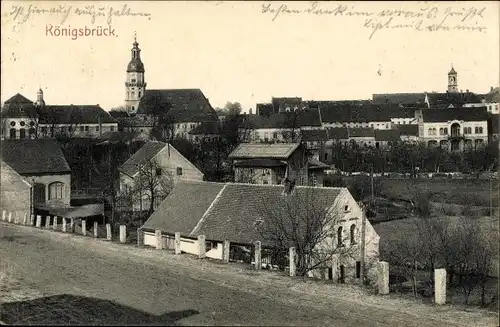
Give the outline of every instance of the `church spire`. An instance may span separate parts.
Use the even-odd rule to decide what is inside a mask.
[[[138,33],[134,32],[134,39],[133,46],[131,50],[131,58],[129,63],[127,67],[127,78],[125,84],[126,88],[126,92],[125,105],[128,111],[133,111],[137,109],[141,98],[144,95],[146,86],[145,77],[145,69],[140,54],[141,50],[137,41],[137,34]]]

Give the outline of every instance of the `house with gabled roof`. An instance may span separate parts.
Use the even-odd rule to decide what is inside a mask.
[[[192,163],[187,159],[176,149],[171,144],[158,141],[152,141],[148,141],[125,162],[119,169],[120,172],[118,194],[124,197],[128,197],[126,202],[121,204],[122,210],[143,211],[148,210],[152,201],[154,207],[160,204],[163,199],[172,187],[181,180],[192,180],[203,181],[204,174]]]
[[[19,140],[10,139],[2,141],[1,150],[2,160],[6,163],[27,181],[33,185],[33,190],[34,206],[39,209],[55,207],[67,207],[70,205],[71,189],[71,170],[58,143],[52,139],[37,139],[31,140],[27,139]]]
[[[334,249],[347,248],[352,250],[351,255],[338,258],[338,265],[321,267],[326,271],[317,271],[311,276],[337,276],[344,280],[358,280],[361,275],[361,261],[364,261],[366,267],[378,261],[378,249],[379,237],[365,216],[363,211],[346,188],[334,188],[285,185],[260,185],[233,183],[219,183],[188,181],[182,181],[177,184],[172,191],[141,228],[144,233],[144,245],[156,246],[155,231],[160,230],[164,241],[168,247],[173,248],[175,233],[180,233],[181,239],[180,248],[183,253],[198,254],[198,235],[204,235],[207,247],[206,257],[222,260],[224,241],[229,241],[233,246],[252,247],[255,241],[261,241],[263,248],[271,249],[279,246],[273,241],[272,232],[273,221],[279,220],[287,230],[292,224],[284,209],[290,205],[297,209],[296,215],[310,215],[314,209],[325,214],[320,219],[326,219],[319,229],[328,229],[323,240],[317,246],[318,252]],[[264,258],[263,263],[271,265],[275,264],[270,258]],[[288,240],[284,250],[288,254],[288,248],[294,241]],[[299,226],[299,233],[305,233],[304,226]]]

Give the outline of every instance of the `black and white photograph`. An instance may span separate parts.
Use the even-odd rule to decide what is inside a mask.
[[[9,0],[1,1],[0,246],[0,325],[270,326],[409,327],[465,326],[492,327],[499,326],[499,238],[500,9],[499,1],[49,1]]]

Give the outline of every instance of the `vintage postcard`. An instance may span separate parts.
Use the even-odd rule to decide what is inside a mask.
[[[500,1],[288,1],[1,1],[0,248],[0,325],[157,325],[340,326],[498,326],[499,228]]]

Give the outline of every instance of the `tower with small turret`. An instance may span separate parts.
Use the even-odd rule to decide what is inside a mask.
[[[133,47],[131,51],[131,59],[127,67],[127,73],[125,85],[126,86],[126,90],[125,107],[129,113],[137,109],[139,102],[141,98],[144,94],[146,86],[145,77],[145,70],[144,65],[141,60],[140,54],[141,50],[140,50],[136,35],[134,35],[134,40]]]

